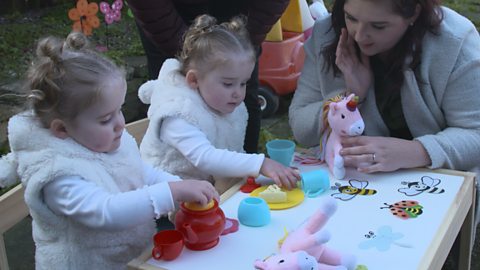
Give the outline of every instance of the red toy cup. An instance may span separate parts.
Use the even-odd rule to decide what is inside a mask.
[[[159,232],[154,235],[153,240],[154,246],[152,250],[152,257],[158,260],[164,260],[168,261],[176,259],[181,253],[183,249],[184,244],[184,240],[183,235],[180,231],[176,230],[165,230]]]

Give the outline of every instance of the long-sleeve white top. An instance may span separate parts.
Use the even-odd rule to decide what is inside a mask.
[[[79,176],[62,176],[47,184],[43,189],[43,193],[44,199],[49,208],[55,213],[59,215],[65,215],[74,220],[85,225],[95,228],[112,229],[125,229],[145,222],[145,220],[151,220],[174,209],[174,203],[168,182],[173,181],[182,181],[178,177],[163,171],[157,170],[144,162],[145,187],[127,192],[117,193],[111,193],[91,182],[87,181]]]
[[[262,165],[265,158],[265,154],[253,154],[241,153],[224,149],[218,149],[213,146],[206,136],[200,129],[181,118],[173,117],[168,117],[163,121],[160,133],[160,139],[176,148],[180,152],[196,167],[209,174],[224,177],[233,177],[258,176]]]

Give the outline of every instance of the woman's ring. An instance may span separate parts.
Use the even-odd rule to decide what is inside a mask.
[[[375,161],[376,155],[374,154],[376,153],[372,153],[372,159],[374,163]]]

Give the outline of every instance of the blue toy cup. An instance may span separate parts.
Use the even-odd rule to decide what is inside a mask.
[[[306,195],[308,197],[312,198],[317,196],[326,191],[330,188],[330,183],[328,170],[320,169],[319,170],[315,170],[307,172],[301,173],[301,183],[302,189]]]
[[[259,227],[267,225],[270,222],[271,216],[269,207],[267,203],[263,198],[255,197],[249,197],[242,200],[239,205],[238,210],[238,219],[240,223],[246,226],[255,227]]]
[[[295,146],[296,146],[294,142],[290,140],[278,139],[274,140],[270,140],[272,141],[267,142],[266,146],[267,152],[270,158],[282,164],[287,167],[289,167],[290,166],[294,156]]]

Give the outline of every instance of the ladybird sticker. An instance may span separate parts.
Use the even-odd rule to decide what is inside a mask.
[[[416,218],[422,214],[423,212],[423,206],[420,205],[417,201],[409,200],[402,200],[402,201],[391,204],[383,203],[387,206],[385,207],[380,207],[380,209],[384,209],[387,208],[390,210],[391,214],[401,219],[408,220],[406,219]]]

